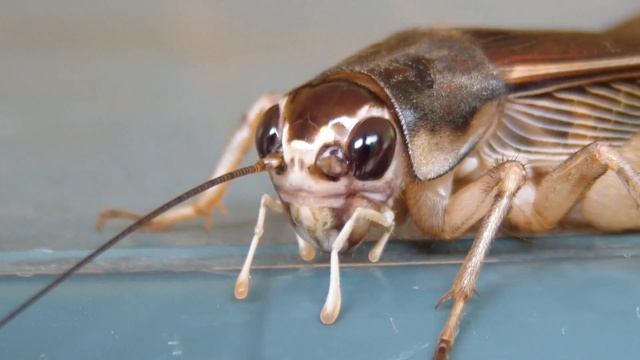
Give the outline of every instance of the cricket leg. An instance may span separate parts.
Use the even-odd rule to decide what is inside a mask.
[[[614,150],[608,146],[600,143],[594,143],[584,148],[543,179],[534,191],[536,195],[532,204],[518,203],[514,196],[526,180],[522,176],[520,185],[512,192],[505,191],[505,176],[500,186],[493,189],[503,189],[499,192],[485,191],[485,195],[492,195],[481,198],[476,185],[484,183],[483,188],[488,189],[485,177],[469,185],[454,195],[447,207],[445,220],[442,232],[447,238],[456,236],[464,232],[483,210],[486,199],[495,198],[494,205],[484,221],[451,290],[440,299],[439,304],[450,299],[454,300],[450,318],[440,336],[438,349],[434,358],[441,359],[446,357],[452,346],[466,302],[473,293],[481,264],[499,224],[508,212],[510,221],[523,229],[540,231],[554,227],[567,213],[599,177],[610,170],[617,174],[637,204],[640,204],[640,183],[638,175],[629,164]],[[468,204],[472,198],[483,199],[476,210],[469,210]],[[514,207],[509,213],[509,206],[503,203],[507,199]],[[497,177],[491,175],[489,179]]]
[[[283,205],[278,201],[271,198],[268,194],[264,194],[261,199],[261,201],[258,216],[255,227],[253,236],[246,259],[236,281],[234,292],[234,296],[239,300],[244,299],[247,297],[249,290],[249,281],[251,264],[252,264],[258,244],[264,233],[264,225],[267,207],[268,208],[278,213],[283,213]]]
[[[609,171],[617,175],[627,192],[635,202],[636,206],[640,207],[640,176],[618,151],[605,144],[597,142],[587,146],[575,154],[546,176],[536,188],[536,193],[534,202],[528,206],[526,204],[515,206],[510,218],[514,224],[526,230],[533,231],[542,231],[554,228],[594,184],[600,178]]]
[[[369,220],[382,226],[386,229],[384,237],[388,237],[387,232],[391,232],[394,226],[394,219],[393,212],[389,211],[383,213],[371,209],[363,208],[357,208],[351,217],[345,224],[332,245],[330,259],[330,281],[329,288],[326,300],[320,315],[321,322],[326,325],[333,324],[339,315],[341,304],[340,277],[339,260],[339,252],[343,250],[356,223],[361,220]]]
[[[236,131],[226,146],[221,159],[210,178],[213,178],[236,169],[250,149],[254,139],[256,130],[262,113],[279,101],[281,95],[264,95],[251,107],[241,125]],[[189,220],[200,218],[204,219],[204,226],[208,231],[212,225],[212,209],[217,206],[224,211],[221,201],[228,188],[229,183],[224,183],[201,194],[191,203],[174,208],[159,216],[146,226],[147,230],[158,231],[166,229],[176,224]],[[142,217],[139,213],[118,209],[108,209],[100,213],[97,219],[96,226],[100,230],[107,221],[114,219],[125,219],[134,221]]]
[[[629,193],[628,188],[616,173],[608,170],[604,175],[597,179],[581,200],[581,210],[582,214],[589,224],[604,232],[614,232],[634,230],[640,229],[640,208],[637,201]],[[640,134],[636,134],[620,147],[615,149],[631,166],[637,173],[640,168]]]
[[[479,222],[489,211],[500,189],[500,184],[507,175],[511,173],[525,174],[523,165],[516,161],[507,161],[492,168],[479,178],[454,193],[450,195],[450,189],[444,183],[448,183],[452,179],[439,179],[423,182],[417,182],[409,185],[405,196],[410,213],[416,224],[424,233],[437,238],[449,240],[456,239],[468,232],[471,227]]]
[[[463,208],[470,208],[468,200],[474,198],[479,201],[480,206],[466,216],[473,219],[485,215],[479,230],[470,250],[464,260],[451,289],[438,301],[438,305],[452,299],[453,305],[449,318],[439,337],[434,358],[439,360],[447,358],[456,337],[465,305],[474,292],[477,279],[483,262],[495,237],[497,231],[509,211],[513,198],[526,179],[526,173],[522,164],[512,161],[501,164],[482,178],[462,189],[452,200],[447,209],[448,214],[450,209],[464,213]],[[461,228],[471,226],[457,215],[449,214],[448,226],[452,230],[446,230],[450,235],[460,232]],[[485,183],[495,181],[493,188],[488,189]],[[484,210],[482,204],[489,202],[488,210]],[[462,206],[466,201],[466,206]]]

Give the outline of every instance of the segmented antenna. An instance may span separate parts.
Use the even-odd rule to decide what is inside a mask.
[[[130,225],[122,231],[104,243],[95,250],[83,258],[67,270],[61,274],[46,286],[23,302],[0,320],[0,329],[73,274],[95,258],[113,246],[129,234],[139,229],[164,212],[190,198],[215,186],[239,177],[259,172],[266,170],[270,159],[264,159],[251,166],[244,167],[209,180],[187,191],[148,213]]]

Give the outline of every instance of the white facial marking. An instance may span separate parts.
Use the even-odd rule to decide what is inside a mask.
[[[458,167],[458,171],[457,175],[464,177],[465,176],[472,173],[479,166],[479,162],[477,157],[473,156],[467,156]]]

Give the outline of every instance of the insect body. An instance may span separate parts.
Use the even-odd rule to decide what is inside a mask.
[[[253,107],[229,143],[211,181],[144,217],[123,210],[109,210],[100,215],[99,224],[111,218],[128,218],[138,221],[59,278],[59,282],[140,225],[160,230],[185,220],[201,217],[207,219],[226,191],[226,184],[208,190],[213,185],[248,172],[268,170],[279,199],[263,195],[253,239],[234,291],[239,300],[248,296],[250,266],[262,233],[267,209],[287,214],[294,229],[302,258],[312,259],[316,248],[331,253],[330,286],[320,317],[324,324],[334,323],[340,311],[339,254],[360,244],[372,227],[382,227],[381,237],[368,255],[372,262],[378,261],[396,225],[412,221],[426,236],[453,240],[474,229],[477,235],[450,290],[439,301],[453,300],[451,314],[439,338],[435,358],[449,356],[464,308],[472,293],[483,261],[499,228],[536,234],[559,228],[622,231],[640,229],[640,134],[640,21],[607,33],[538,32],[494,30],[408,30],[365,49],[288,93],[262,97]],[[227,174],[239,165],[254,140],[261,159],[256,165]],[[2,325],[55,286],[57,282],[44,289],[3,320]],[[168,207],[208,188],[194,203],[163,212]]]

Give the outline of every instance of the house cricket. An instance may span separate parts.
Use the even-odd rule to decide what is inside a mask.
[[[0,320],[2,327],[87,263],[139,228],[161,231],[186,220],[201,219],[210,228],[212,210],[220,204],[231,179],[262,171],[268,172],[278,198],[266,194],[261,197],[254,235],[233,292],[238,300],[249,296],[251,264],[264,230],[266,211],[286,214],[292,226],[302,259],[312,260],[317,249],[330,253],[330,286],[319,317],[323,324],[334,324],[341,310],[340,254],[357,247],[374,226],[383,231],[367,257],[377,263],[397,225],[412,222],[424,236],[451,241],[473,230],[476,235],[450,290],[441,297],[437,304],[452,303],[449,317],[439,336],[434,359],[449,358],[466,304],[474,294],[481,266],[499,230],[543,234],[556,229],[618,232],[640,230],[640,17],[606,32],[527,31],[488,29],[411,29],[371,45],[287,93],[264,95],[254,104],[227,145],[211,179],[145,215],[115,208],[100,213],[98,227],[115,218],[135,221]],[[254,142],[260,158],[254,165],[238,168]],[[194,202],[175,206],[196,195]]]

